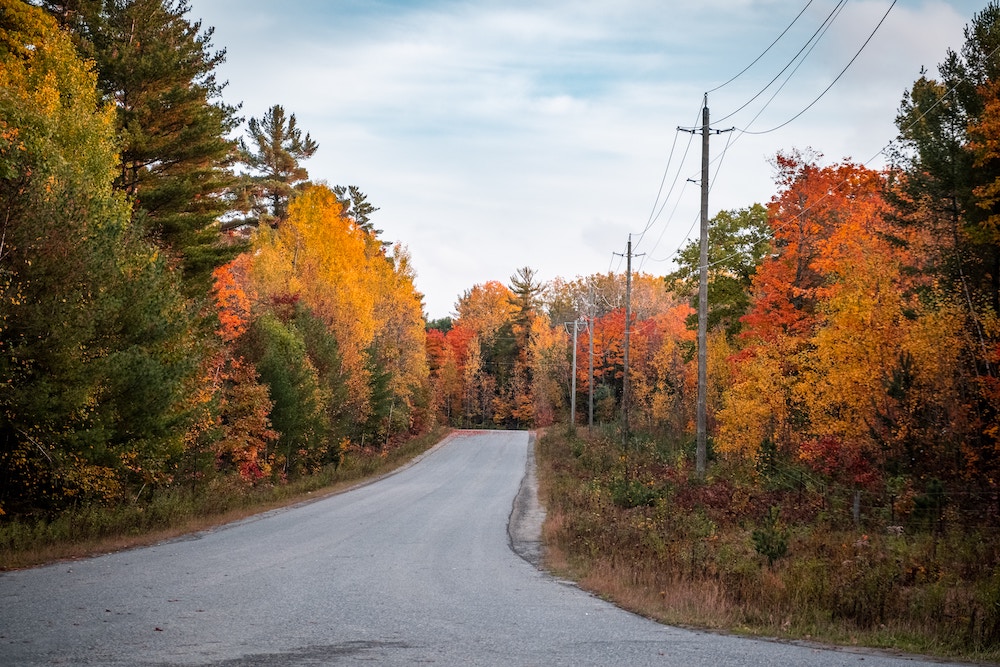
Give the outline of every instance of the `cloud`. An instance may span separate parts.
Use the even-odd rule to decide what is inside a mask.
[[[374,221],[387,239],[408,245],[431,318],[449,313],[458,295],[479,281],[508,279],[517,267],[529,265],[548,278],[606,272],[630,233],[638,235],[648,223],[672,145],[675,149],[664,192],[675,182],[674,193],[641,241],[646,270],[670,271],[666,258],[683,243],[698,213],[698,191],[700,141],[676,130],[699,122],[702,94],[733,76],[768,45],[804,5],[797,1],[753,0],[670,3],[659,0],[524,0],[395,2],[348,0],[192,0],[192,15],[216,27],[215,45],[229,50],[221,78],[230,80],[226,101],[243,101],[245,114],[259,117],[271,104],[281,103],[321,145],[307,165],[314,178],[360,186],[379,210]],[[900,0],[862,56],[822,100],[789,127],[761,137],[734,133],[712,137],[713,175],[712,212],[768,200],[774,191],[767,159],[780,149],[813,146],[835,161],[847,155],[866,161],[894,136],[894,110],[923,65],[933,68],[949,47],[961,47],[961,29],[980,3]],[[858,0],[847,4],[829,33],[752,127],[763,130],[785,121],[817,97],[858,48],[888,6],[888,0]],[[834,5],[834,0],[817,0],[779,48],[733,83],[709,95],[712,116],[721,126],[745,128],[771,93],[729,120],[720,120],[756,93],[789,59]]]

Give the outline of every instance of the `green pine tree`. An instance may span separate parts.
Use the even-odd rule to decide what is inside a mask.
[[[247,205],[258,223],[265,223],[276,226],[286,218],[288,201],[296,187],[308,181],[308,172],[300,162],[309,158],[318,150],[318,145],[307,132],[303,138],[294,113],[287,117],[282,106],[274,104],[261,119],[251,118],[248,124],[250,144],[241,139],[239,143],[241,160],[251,171],[250,177],[246,179]]]
[[[238,124],[237,108],[221,102],[223,86],[216,80],[214,71],[225,59],[225,50],[214,51],[211,42],[213,30],[187,18],[191,8],[185,0],[48,0],[43,4],[75,33],[82,53],[96,62],[100,89],[116,108],[121,160],[115,186],[132,198],[134,217],[154,240],[180,264],[190,294],[205,294],[212,269],[235,256],[241,246],[228,242],[220,235],[218,219],[232,208],[230,193],[236,181],[231,168],[237,157],[237,144],[227,137]]]

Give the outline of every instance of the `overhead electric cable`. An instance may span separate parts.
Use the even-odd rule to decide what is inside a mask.
[[[662,193],[673,157],[676,146],[679,130],[675,134],[667,161],[658,191],[648,218],[646,227],[644,228],[642,233],[645,233],[653,223],[654,217],[659,200]]]
[[[800,116],[812,106],[824,95],[825,95],[853,63],[874,36],[885,20],[895,4],[897,0],[893,0],[889,8],[875,27],[872,32],[859,49],[843,69],[824,91],[808,106],[793,117],[781,125],[766,132],[755,132],[743,129],[738,129],[739,136],[731,140],[734,142],[740,138],[743,134],[753,134],[751,135],[764,134],[773,131],[790,123]],[[788,82],[801,65],[805,58],[803,57],[781,85],[775,92],[768,101],[758,112],[751,121],[750,124],[754,122],[774,99],[775,97]],[[834,10],[828,18],[824,26],[820,26],[822,31],[819,35],[820,39],[829,28],[832,23],[838,16],[847,0],[845,0],[836,6]],[[716,168],[716,177],[721,167],[721,163],[730,146],[730,142],[727,141],[726,147],[721,155],[717,159],[719,163]],[[734,254],[716,261],[708,264],[708,269],[735,256],[735,252]],[[655,260],[658,261],[666,261],[671,259],[679,253],[682,248],[678,247],[676,251],[663,260]],[[818,39],[814,41],[811,38],[812,43],[805,55],[809,55],[818,42]],[[888,145],[880,150],[869,162],[888,147]],[[811,206],[800,213],[800,216],[805,214],[813,206]],[[802,54],[802,50],[796,55],[796,59]],[[765,89],[771,85],[777,77],[768,84]],[[817,204],[826,196],[820,198]],[[817,38],[815,33],[812,38]],[[690,229],[687,235],[690,236]],[[715,177],[713,176],[713,185]]]
[[[811,102],[804,108],[792,117],[783,123],[773,128],[763,131],[740,130],[742,134],[761,135],[773,132],[786,126],[801,116],[820,100],[838,81],[860,55],[889,15],[897,0],[893,0],[888,9],[872,32],[847,64],[830,84]]]
[[[659,208],[650,219],[645,227],[639,235],[635,245],[639,246],[645,234],[659,218],[673,193],[677,183],[680,179],[680,174],[687,157],[693,138],[692,136],[687,144],[683,155],[675,173],[674,179],[667,194]],[[669,226],[669,217],[667,223]]]
[[[818,41],[826,31],[848,0],[838,0],[838,2],[821,24],[813,34],[793,57],[761,90],[739,107],[733,111],[719,119],[715,122],[722,122],[743,110],[764,93],[788,68],[792,66],[807,49],[811,50],[811,45],[815,46],[814,42]]]
[[[661,187],[653,206],[653,211],[656,211],[654,215],[651,211],[651,216],[645,227],[639,235],[635,245],[638,246],[643,239],[645,234],[659,218],[670,198],[678,181],[693,140],[693,136],[690,137],[680,161],[672,183],[657,212],[656,208],[660,201],[660,195],[670,163],[673,153],[673,147],[671,150],[671,158],[669,158],[667,168],[664,173],[664,179],[661,183]],[[676,142],[677,134],[675,134],[674,143],[676,147]],[[700,115],[702,109],[698,108],[698,114]],[[669,219],[667,223],[669,226]]]
[[[741,71],[727,81],[707,91],[707,93],[712,93],[722,88],[736,80],[745,73],[764,57],[781,39],[794,25],[806,10],[812,4],[813,0],[809,0],[803,8],[793,20],[764,51]]]
[[[751,126],[767,108],[775,98],[791,79],[818,43],[819,39],[815,39],[809,47],[802,59],[798,62],[793,70],[788,75],[780,86],[775,91],[768,100],[757,112],[747,125],[747,127]],[[733,128],[738,134],[735,139],[731,138],[727,140],[726,148],[724,149],[723,153],[711,160],[712,164],[719,162],[723,159],[730,146],[737,141],[748,132],[737,128]],[[826,32],[839,15],[846,3],[846,0],[836,9],[831,21],[827,22],[825,26],[821,27],[822,31],[819,36],[820,39],[824,36]],[[796,58],[803,53],[800,51]],[[772,84],[777,77],[771,81]],[[770,83],[765,89],[770,86]],[[832,18],[828,16],[828,19]]]

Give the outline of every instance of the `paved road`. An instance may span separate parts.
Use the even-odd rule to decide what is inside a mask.
[[[0,665],[103,665],[252,667],[363,664],[392,665],[645,665],[722,667],[732,665],[856,665],[890,667],[920,664],[899,658],[728,637],[669,628],[625,612],[540,571],[511,550],[506,525],[528,461],[529,435],[523,432],[456,433],[413,466],[380,481],[340,495],[153,547],[0,575]]]

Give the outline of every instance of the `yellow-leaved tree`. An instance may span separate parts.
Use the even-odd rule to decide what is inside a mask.
[[[414,275],[407,250],[398,244],[389,255],[373,233],[344,214],[343,204],[328,186],[313,184],[300,191],[288,206],[287,217],[277,229],[262,228],[256,237],[250,274],[260,307],[274,309],[287,320],[305,312],[322,323],[336,343],[325,364],[305,347],[325,389],[329,420],[345,425],[347,438],[385,443],[391,434],[420,426],[428,407],[428,374],[421,296],[414,287]],[[333,378],[324,384],[323,376]]]

